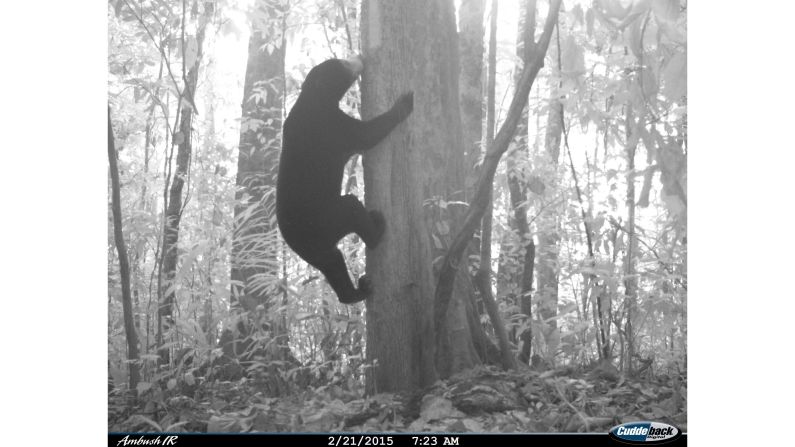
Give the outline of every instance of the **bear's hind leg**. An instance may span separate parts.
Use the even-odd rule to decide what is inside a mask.
[[[352,304],[364,300],[370,296],[372,291],[367,281],[360,281],[360,288],[357,290],[353,285],[342,253],[338,249],[334,248],[318,257],[316,261],[312,263],[316,268],[322,272],[341,302],[344,304]]]
[[[341,212],[344,213],[346,224],[346,234],[352,232],[356,233],[365,243],[368,249],[372,249],[376,247],[380,241],[385,231],[385,220],[383,216],[379,211],[373,210],[367,211],[357,197],[349,194],[342,197],[342,207]]]

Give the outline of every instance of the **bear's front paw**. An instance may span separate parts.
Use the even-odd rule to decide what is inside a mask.
[[[401,121],[408,117],[412,113],[413,109],[414,101],[413,99],[414,95],[413,91],[408,91],[410,92],[405,93],[399,97],[394,106],[397,112],[398,116]]]
[[[361,299],[365,299],[370,297],[373,293],[373,286],[371,281],[369,277],[365,274],[360,277],[358,283],[358,294]]]

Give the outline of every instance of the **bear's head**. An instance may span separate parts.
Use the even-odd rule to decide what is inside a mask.
[[[328,60],[312,68],[303,83],[301,91],[301,96],[305,96],[321,103],[332,103],[336,105],[362,72],[363,68],[362,60],[360,56],[355,56],[347,60],[335,59]]]

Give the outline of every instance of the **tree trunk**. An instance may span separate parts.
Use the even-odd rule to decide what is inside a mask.
[[[179,125],[179,129],[175,136],[174,144],[178,145],[177,156],[177,164],[173,179],[170,186],[167,205],[164,217],[164,230],[161,253],[162,258],[161,269],[161,292],[162,300],[158,309],[158,320],[157,335],[159,348],[158,352],[161,364],[167,364],[170,360],[169,348],[162,348],[165,341],[165,335],[173,321],[173,310],[176,298],[176,271],[178,256],[179,227],[183,208],[182,191],[187,179],[192,149],[192,123],[194,111],[193,107],[204,38],[207,21],[205,17],[199,27],[196,37],[197,49],[196,57],[194,62],[187,72],[181,98],[181,109]],[[213,3],[205,3],[205,15],[210,16],[213,7]],[[187,42],[182,43],[187,46]]]
[[[130,281],[130,269],[126,246],[123,234],[120,195],[120,183],[114,137],[110,116],[110,109],[108,109],[108,152],[112,192],[112,210],[114,226],[114,236],[116,248],[118,253],[122,293],[122,302],[124,326],[127,341],[129,366],[129,384],[130,390],[135,390],[140,379],[139,366],[138,337],[134,323]]]
[[[483,82],[484,26],[485,0],[462,0],[459,9],[459,37],[460,71],[459,79],[461,114],[464,145],[466,149],[465,160],[466,180],[466,190],[468,195],[474,184],[476,177],[474,168],[481,155],[483,118]]]
[[[474,184],[477,178],[476,166],[482,155],[483,143],[483,106],[484,86],[483,73],[485,0],[463,0],[458,10],[459,22],[459,52],[460,56],[459,95],[463,134],[464,162],[464,200],[468,202],[474,191]],[[473,287],[479,279],[470,277],[470,268],[461,268],[458,273],[455,295],[459,298],[453,304],[457,309],[451,312],[453,319],[450,323],[450,327],[460,327],[462,332],[468,325],[474,347],[474,353],[469,349],[468,338],[453,334],[450,341],[451,346],[451,356],[455,359],[455,365],[449,371],[457,371],[482,361],[492,364],[500,364],[499,351],[485,332],[480,322],[480,316]],[[465,209],[455,206],[448,215],[453,220],[450,233],[443,239],[448,247],[451,236],[457,232],[463,217]],[[470,256],[478,253],[479,246],[474,240],[467,249]],[[444,254],[444,250],[436,250],[434,258]],[[462,317],[466,318],[467,322],[459,321]],[[467,267],[471,264],[467,255]]]
[[[375,294],[367,303],[367,338],[368,356],[379,363],[368,377],[368,391],[375,392],[405,390],[428,386],[436,380],[438,371],[434,368],[433,294],[433,245],[431,236],[433,213],[423,206],[425,201],[435,196],[449,201],[455,191],[462,191],[463,181],[454,184],[453,176],[462,181],[464,159],[458,97],[457,42],[452,0],[384,2],[368,0],[363,3],[362,27],[365,67],[362,79],[362,118],[370,118],[386,110],[400,93],[413,89],[415,101],[414,113],[379,145],[364,156],[365,195],[368,208],[382,210],[387,220],[386,234],[376,250],[368,252],[368,272],[375,285]],[[466,303],[462,298],[455,307],[456,323],[453,327],[455,346],[447,351],[455,350],[457,362],[462,356],[475,357],[466,314]],[[452,368],[452,359],[447,357],[445,368]]]
[[[627,105],[625,129],[627,145],[626,149],[627,163],[627,183],[626,204],[628,212],[627,223],[627,244],[624,262],[624,275],[626,319],[624,332],[627,342],[627,348],[625,368],[630,377],[633,373],[633,360],[635,349],[632,322],[636,305],[638,283],[635,270],[635,260],[637,245],[635,231],[635,160],[638,138],[631,135],[636,132],[631,103]]]
[[[558,258],[559,232],[559,207],[550,207],[538,217],[538,245],[536,254],[538,258],[537,266],[538,284],[537,294],[539,316],[543,322],[542,329],[546,348],[556,347],[557,320],[556,322],[558,298],[558,279],[559,263]],[[546,129],[545,144],[549,174],[546,180],[546,190],[551,198],[559,189],[558,171],[561,143],[563,119],[563,105],[559,97],[561,68],[558,63],[552,83]],[[548,348],[546,352],[549,361],[555,355]]]
[[[523,330],[520,335],[519,361],[528,365],[531,357],[532,335],[532,303],[531,299],[535,256],[535,244],[531,234],[527,217],[527,201],[525,177],[522,173],[520,161],[522,156],[527,157],[529,140],[527,108],[524,108],[517,129],[517,135],[515,149],[506,156],[507,172],[510,201],[514,214],[511,222],[514,230],[519,237],[521,249],[519,254],[520,264],[519,268],[512,268],[519,274],[513,274],[510,283],[518,284],[519,291],[520,311],[524,315],[522,324]],[[521,68],[532,60],[535,49],[534,42],[536,11],[536,0],[526,2],[526,8],[520,8],[519,25],[519,37],[517,41],[517,55],[520,59]],[[517,69],[517,83],[519,71]]]
[[[480,264],[477,275],[477,285],[489,316],[500,346],[501,360],[503,368],[507,370],[515,367],[515,362],[503,321],[496,301],[492,291],[492,250],[493,190],[493,185],[489,185],[487,208],[482,219],[481,230]],[[490,31],[488,61],[487,108],[487,121],[486,128],[487,150],[491,148],[493,144],[495,123],[496,69],[496,51],[497,41],[496,37],[498,9],[498,3],[493,0],[490,15]]]
[[[270,22],[252,21],[244,86],[236,182],[235,230],[233,236],[231,275],[231,303],[235,312],[250,312],[262,304],[266,309],[281,305],[279,256],[282,249],[275,223],[275,191],[282,137],[285,67],[284,13],[279,6],[264,1],[259,7],[258,16],[269,18]],[[288,331],[281,313],[276,314],[266,311],[255,315],[266,318],[238,325],[231,352],[239,355],[251,349],[251,332],[265,327],[276,340],[267,351],[272,360],[294,360],[288,345]],[[279,384],[274,389],[283,389]]]
[[[233,306],[249,311],[268,302],[268,297],[277,296],[279,275],[278,257],[280,248],[274,223],[275,189],[281,141],[284,63],[284,42],[282,37],[275,42],[273,36],[266,36],[252,24],[244,87],[236,182],[235,230],[233,237],[231,278]],[[276,14],[275,8],[267,5],[265,14]],[[278,45],[270,53],[265,49],[268,43]]]
[[[367,303],[368,356],[378,364],[368,377],[368,391],[376,392],[412,389],[431,384],[439,376],[443,377],[463,365],[462,356],[467,356],[470,364],[477,360],[469,326],[472,322],[466,310],[470,304],[457,281],[459,261],[482,217],[488,202],[487,187],[493,180],[496,167],[514,132],[533,80],[543,64],[543,54],[525,69],[505,123],[496,136],[494,148],[487,155],[477,185],[475,197],[442,262],[439,283],[434,290],[431,263],[433,258],[432,234],[433,211],[423,207],[428,198],[455,199],[463,189],[464,147],[461,136],[458,95],[457,46],[453,6],[450,0],[383,2],[368,0],[363,4],[362,23],[365,68],[362,84],[363,118],[368,119],[387,109],[399,94],[410,89],[415,92],[414,114],[381,144],[364,157],[366,195],[368,207],[382,210],[387,219],[387,229],[381,244],[368,255],[368,273],[375,283],[375,294]],[[560,3],[554,0],[541,45],[545,53]]]
[[[454,237],[449,249],[442,260],[439,278],[434,294],[434,322],[437,332],[437,353],[445,343],[443,338],[447,312],[452,299],[458,267],[463,254],[486,211],[489,201],[489,195],[499,161],[507,149],[514,135],[520,119],[522,111],[527,104],[529,93],[533,83],[544,62],[544,56],[549,45],[553,28],[557,20],[561,0],[553,0],[542,34],[537,45],[539,50],[531,62],[524,67],[513,98],[509,107],[507,116],[484,158],[484,162],[478,178],[475,194],[468,209],[460,230]]]

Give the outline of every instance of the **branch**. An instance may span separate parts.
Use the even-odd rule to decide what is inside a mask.
[[[338,0],[337,2],[343,21],[345,24],[345,29],[347,37],[348,48],[351,54],[354,54],[353,41],[347,15],[345,8],[344,0]]]
[[[123,0],[145,31],[162,57],[166,62],[166,66],[170,79],[171,79],[178,94],[182,97],[182,92],[176,79],[171,70],[169,60],[163,48],[162,44],[158,42],[144,21],[142,16],[137,14],[135,10],[127,0]]]
[[[333,46],[328,33],[328,29],[326,20],[323,20],[322,27],[327,44],[330,52],[333,58],[338,58],[338,57],[334,51]]]
[[[127,0],[123,0],[145,31],[162,57],[166,62],[166,67],[169,75],[180,98],[185,98],[187,100],[198,116],[197,108],[194,103],[192,95],[185,95],[184,91],[180,89],[179,85],[171,69],[169,60],[166,54],[162,44],[158,42],[144,21],[142,16],[136,13],[135,9],[132,6]],[[184,45],[184,36],[183,38],[183,47]],[[183,51],[183,59],[184,57],[184,49]],[[183,28],[184,26],[184,20],[183,22]]]
[[[533,59],[524,67],[507,115],[493,143],[486,154],[476,186],[476,192],[473,198],[461,229],[452,242],[450,247],[443,260],[434,298],[435,302],[434,317],[437,341],[441,339],[446,314],[452,295],[456,272],[463,253],[484,215],[489,202],[489,196],[498,164],[509,145],[517,128],[523,110],[527,104],[532,84],[543,65],[545,57],[557,19],[561,0],[551,0],[550,10]]]
[[[574,181],[576,194],[581,213],[584,228],[583,229],[586,239],[589,258],[593,264],[594,260],[594,253],[592,237],[592,232],[589,223],[588,215],[590,214],[586,210],[582,195],[582,191],[580,187],[576,170],[573,161],[571,151],[568,140],[568,132],[563,114],[561,111],[561,123],[564,139],[564,146],[567,152],[570,170]]]

